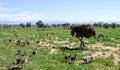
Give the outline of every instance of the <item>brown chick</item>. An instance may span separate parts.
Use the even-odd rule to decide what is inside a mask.
[[[23,55],[26,56],[28,55],[28,51],[26,50],[24,50]]]
[[[16,65],[22,65],[26,63],[27,63],[27,57],[25,56],[21,56],[17,57],[15,62],[13,63]]]
[[[70,57],[71,62],[74,62],[76,60],[77,56],[78,55],[75,55]]]
[[[67,63],[69,58],[71,57],[71,54],[64,56],[65,62]]]
[[[22,51],[22,49],[20,48],[18,49],[17,50],[17,55],[21,53]]]
[[[37,49],[35,49],[32,53],[32,55],[36,55],[37,53]]]

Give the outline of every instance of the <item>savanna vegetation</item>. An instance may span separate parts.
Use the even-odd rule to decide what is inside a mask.
[[[104,35],[104,37],[97,39],[92,38],[92,37],[88,39],[86,38],[84,38],[86,48],[88,49],[86,50],[81,50],[69,49],[65,47],[74,48],[79,48],[80,44],[80,41],[76,38],[71,36],[70,31],[71,33],[70,29],[69,29],[54,27],[40,28],[40,25],[38,29],[37,26],[31,26],[31,24],[29,22],[26,27],[22,25],[20,25],[24,27],[17,26],[5,27],[0,27],[0,70],[10,70],[20,67],[21,70],[120,70],[120,28],[113,28],[115,29],[109,28],[106,29],[102,28],[96,28],[97,35],[97,37],[99,33],[103,33]],[[26,63],[16,65],[15,62],[17,57],[22,56],[22,55],[26,55],[27,61]],[[91,55],[95,56],[95,58],[92,62],[86,63],[85,64],[81,57],[87,56],[89,55]],[[70,59],[66,62],[64,58],[64,57],[69,54],[71,54],[71,56],[77,55],[75,61],[71,61]],[[35,51],[36,49],[36,52],[33,56],[33,51]],[[19,53],[18,50],[21,49],[21,50]],[[26,50],[26,54],[25,52]]]

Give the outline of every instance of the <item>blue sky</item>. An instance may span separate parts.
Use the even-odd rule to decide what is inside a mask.
[[[0,0],[0,21],[34,21],[38,20],[51,21],[119,21],[120,19],[120,0]]]

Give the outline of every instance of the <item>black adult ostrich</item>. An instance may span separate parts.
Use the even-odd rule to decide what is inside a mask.
[[[90,24],[80,24],[82,25],[78,25],[71,28],[71,34],[72,36],[76,36],[80,41],[81,42],[80,45],[80,49],[84,49],[83,48],[82,46],[86,46],[84,44],[83,37],[87,38],[94,37],[96,40],[96,32],[94,26],[93,26]]]

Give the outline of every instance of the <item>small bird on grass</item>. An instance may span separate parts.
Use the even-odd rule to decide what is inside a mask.
[[[30,42],[27,40],[24,42],[23,43],[24,46],[29,45],[30,45]]]
[[[37,42],[36,40],[36,43],[40,43],[39,39]]]
[[[32,55],[36,55],[37,53],[37,49],[35,49],[32,53]]]
[[[28,55],[28,51],[26,50],[24,50],[23,55],[26,56]]]
[[[65,62],[66,64],[71,56],[71,54],[64,56]]]
[[[20,48],[18,49],[17,50],[17,55],[19,55],[22,51],[22,49]]]
[[[84,63],[88,63],[93,61],[95,58],[95,56],[85,56],[81,59],[83,59]]]
[[[12,42],[14,40],[10,39],[9,38],[9,42]]]
[[[75,55],[70,57],[71,62],[74,62],[76,60],[77,56],[76,53]]]
[[[22,68],[20,67],[10,67],[12,68],[8,68],[8,70],[22,70]]]
[[[37,50],[36,48],[33,52],[32,50],[32,55],[31,53],[30,58],[31,56],[35,56],[37,54]]]
[[[22,66],[27,63],[27,57],[25,56],[19,56],[15,59],[17,60],[13,63],[16,65],[18,65]]]

